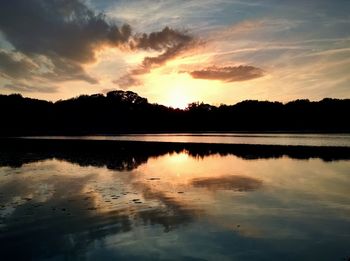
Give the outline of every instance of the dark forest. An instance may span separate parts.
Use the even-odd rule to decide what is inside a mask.
[[[259,132],[350,132],[350,124],[348,120],[348,115],[350,111],[350,99],[336,99],[326,98],[320,101],[310,101],[305,99],[292,101],[285,104],[278,102],[248,100],[232,105],[226,105],[214,106],[202,103],[192,103],[184,110],[167,107],[162,105],[149,103],[147,99],[142,97],[131,91],[113,91],[106,94],[84,95],[75,98],[53,102],[22,97],[20,94],[0,95],[1,123],[0,135],[5,136],[32,135],[79,135],[100,134],[178,132],[232,132],[236,131]]]

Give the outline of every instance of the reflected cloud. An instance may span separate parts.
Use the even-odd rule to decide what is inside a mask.
[[[0,169],[0,248],[2,258],[22,260],[28,258],[49,258],[62,255],[66,258],[82,258],[89,252],[89,248],[97,241],[101,242],[107,238],[122,233],[132,233],[142,222],[146,226],[160,225],[167,233],[183,225],[193,222],[200,211],[195,210],[180,201],[168,196],[166,192],[152,188],[145,182],[135,182],[133,176],[129,173],[125,175],[116,175],[101,165],[97,168],[89,167],[88,160],[75,159],[71,161],[78,161],[80,166],[55,159],[50,159],[28,164],[19,169],[17,175],[7,175],[7,169]],[[127,171],[135,160],[131,159],[127,161],[117,161],[117,165],[108,166],[114,170]]]
[[[88,247],[94,242],[114,234],[131,230],[131,222],[126,207],[106,213],[97,211],[96,193],[85,193],[83,188],[97,176],[93,174],[85,175],[81,177],[67,177],[63,172],[61,176],[51,175],[45,178],[31,176],[30,178],[22,179],[18,177],[7,183],[0,185],[0,190],[6,195],[10,195],[11,199],[1,197],[2,211],[5,208],[13,210],[4,215],[1,211],[0,237],[1,253],[2,258],[16,260],[22,260],[30,258],[50,258],[56,256],[63,255],[67,258],[78,258],[81,253],[87,252]],[[48,165],[47,171],[52,171],[52,165]],[[39,175],[45,175],[45,173],[35,173]]]
[[[143,220],[144,224],[154,225],[155,224],[161,224],[164,228],[165,232],[168,232],[179,227],[179,225],[187,224],[192,222],[204,211],[196,209],[192,206],[187,205],[183,202],[173,196],[169,196],[166,192],[160,190],[156,190],[150,187],[147,183],[143,182],[136,182],[132,184],[137,190],[141,190],[144,198],[146,201],[154,200],[158,201],[163,207],[159,207],[139,212],[139,217]]]
[[[192,180],[191,184],[195,187],[202,188],[206,188],[213,191],[220,190],[230,190],[242,192],[253,191],[259,189],[263,185],[262,181],[251,177],[246,176],[234,175],[230,175],[226,176],[217,177],[209,178],[197,178]]]

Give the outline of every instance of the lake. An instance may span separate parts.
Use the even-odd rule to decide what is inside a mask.
[[[107,141],[35,140],[6,141],[0,150],[0,260],[242,260],[347,260],[350,256],[350,156],[348,149],[320,147],[315,149],[311,147],[214,145],[120,142]],[[347,144],[347,137],[342,144]]]
[[[291,134],[268,133],[261,134],[255,133],[174,133],[165,133],[163,134],[139,134],[117,135],[105,135],[83,136],[49,136],[29,137],[27,138],[46,139],[73,139],[96,140],[115,140],[136,141],[169,142],[181,142],[204,143],[229,144],[250,144],[273,145],[288,145],[321,146],[345,146],[350,147],[350,134],[297,134],[289,133]]]

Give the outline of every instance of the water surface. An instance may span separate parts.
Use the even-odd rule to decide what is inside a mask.
[[[135,150],[134,154],[93,157],[63,153],[26,154],[17,161],[4,151],[0,156],[0,259],[5,260],[82,260],[238,260],[343,260],[350,256],[350,172],[350,160],[327,161],[317,158],[300,160],[288,157],[251,159],[231,154],[208,153],[204,154],[186,151],[164,152],[154,155]]]
[[[263,134],[249,133],[179,133],[173,134],[139,134],[117,135],[105,135],[83,136],[52,136],[30,137],[28,138],[47,139],[73,139],[96,140],[116,140],[131,141],[174,142],[224,144],[244,144],[267,145],[282,145],[305,146],[343,146],[350,147],[350,134],[281,134],[275,133],[271,134],[267,133]]]

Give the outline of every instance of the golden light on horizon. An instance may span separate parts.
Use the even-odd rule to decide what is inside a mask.
[[[166,68],[153,70],[150,74],[143,76],[143,81],[146,88],[152,86],[152,92],[148,95],[155,98],[151,101],[175,108],[185,109],[190,103],[200,101],[207,101],[212,97],[217,95],[222,83],[218,81],[212,81],[196,79],[192,78],[188,73],[180,73],[176,70],[169,70]]]

